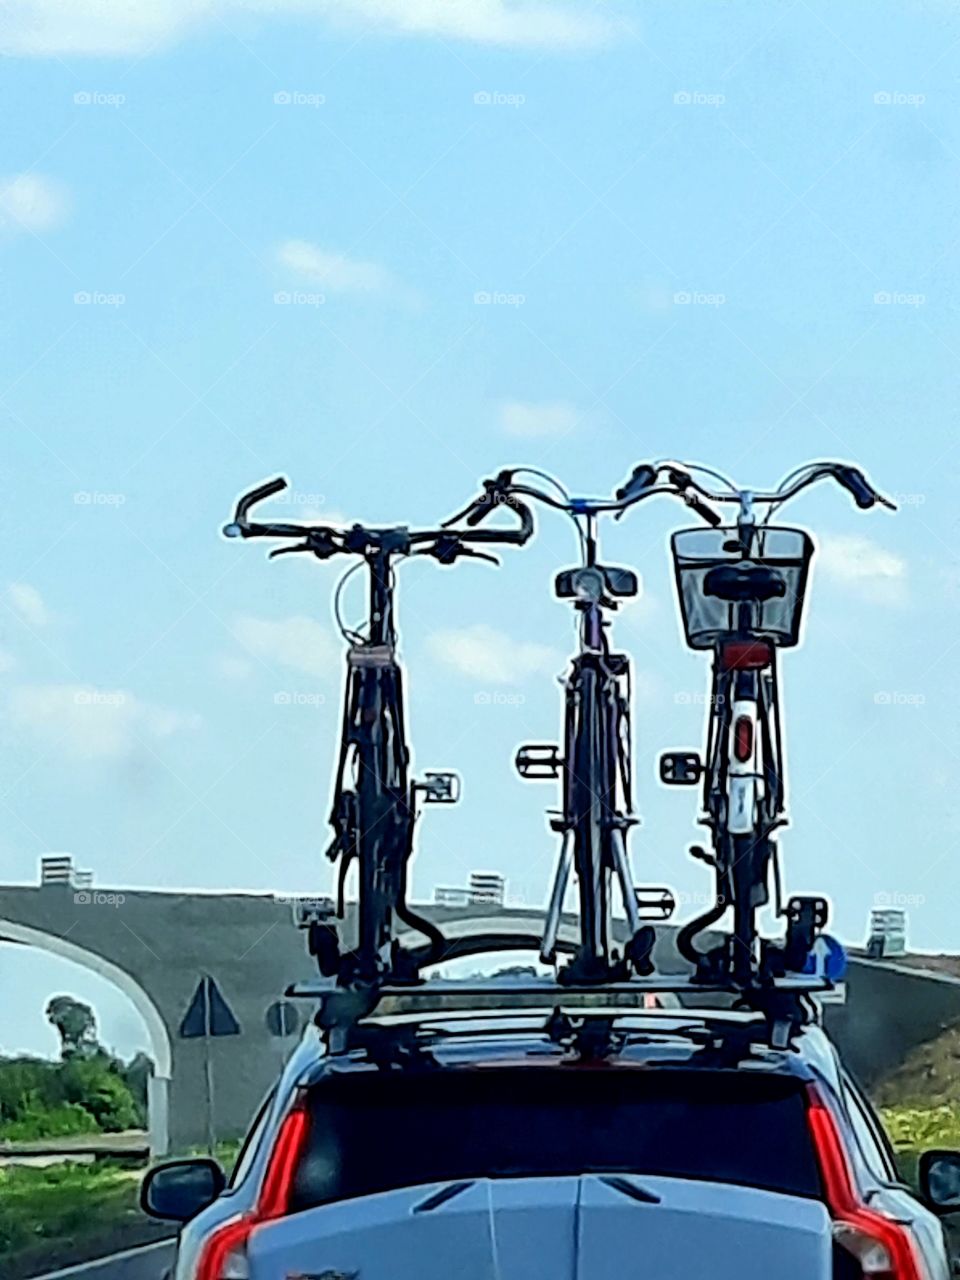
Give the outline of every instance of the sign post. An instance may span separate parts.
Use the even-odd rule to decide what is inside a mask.
[[[213,1157],[216,1144],[214,1074],[211,1043],[214,1037],[240,1035],[240,1025],[211,975],[202,975],[181,1024],[179,1034],[182,1039],[202,1038],[204,1043],[204,1077],[205,1081],[207,1144],[209,1154]]]
[[[265,1017],[266,1028],[271,1036],[280,1040],[281,1044],[280,1062],[282,1071],[288,1055],[288,1042],[290,1037],[294,1036],[299,1028],[300,1020],[298,1012],[292,1001],[284,999],[276,1001],[268,1007]]]

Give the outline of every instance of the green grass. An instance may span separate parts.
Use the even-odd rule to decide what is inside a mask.
[[[887,1105],[879,1109],[882,1120],[896,1152],[901,1175],[911,1186],[916,1187],[919,1155],[925,1150],[936,1148],[960,1149],[960,1103],[943,1103],[936,1106]]]
[[[13,1165],[0,1168],[0,1256],[3,1260],[3,1280],[36,1274],[175,1233],[175,1226],[147,1218],[139,1208],[139,1188],[144,1171],[105,1159],[94,1164],[63,1164],[40,1168]],[[237,1142],[218,1143],[216,1155],[225,1169],[230,1169],[240,1147]]]
[[[74,1241],[103,1229],[143,1218],[137,1203],[139,1176],[137,1172],[104,1163],[92,1166],[66,1164],[41,1168],[10,1166],[0,1169],[0,1256],[8,1257],[20,1251],[49,1242]]]

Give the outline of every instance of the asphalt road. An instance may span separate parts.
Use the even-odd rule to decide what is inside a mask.
[[[81,1264],[46,1274],[36,1280],[160,1280],[173,1258],[175,1244],[171,1241],[164,1241],[134,1249],[124,1251],[96,1261]]]

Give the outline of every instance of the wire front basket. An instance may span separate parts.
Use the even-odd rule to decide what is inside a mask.
[[[781,527],[757,526],[749,559],[742,556],[737,528],[694,528],[677,531],[670,540],[686,642],[693,649],[711,649],[720,640],[743,631],[749,617],[749,633],[785,649],[798,644],[808,572],[814,546],[808,534],[801,530]],[[772,571],[784,584],[783,594],[764,600],[734,602],[710,593],[705,579],[712,569],[739,565],[745,569],[760,568]]]

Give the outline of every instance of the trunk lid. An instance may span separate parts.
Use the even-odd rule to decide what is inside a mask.
[[[669,1280],[831,1280],[831,1224],[825,1205],[815,1199],[727,1184],[645,1175],[595,1174],[583,1176],[467,1180],[401,1189],[320,1206],[258,1228],[249,1242],[250,1280],[452,1280]]]

